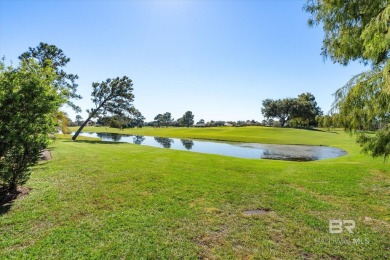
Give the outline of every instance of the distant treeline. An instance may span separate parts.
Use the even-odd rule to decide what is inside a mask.
[[[167,112],[163,114],[159,114],[154,118],[155,120],[147,122],[144,121],[145,118],[140,113],[135,117],[123,117],[115,115],[116,116],[107,116],[99,118],[95,121],[91,120],[88,125],[101,126],[124,129],[125,128],[140,128],[144,126],[149,127],[153,127],[157,128],[164,127],[215,127],[232,126],[236,127],[251,126],[274,126],[268,122],[271,122],[264,119],[261,123],[255,120],[243,120],[235,121],[211,120],[207,122],[201,118],[196,124],[193,118],[194,116],[191,111],[187,111],[181,118],[175,119],[171,117],[171,113]],[[67,126],[77,126],[81,125],[83,121],[82,117],[78,115],[75,121],[73,121],[69,118],[67,118]]]

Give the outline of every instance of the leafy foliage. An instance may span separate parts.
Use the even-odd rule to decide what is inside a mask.
[[[342,118],[340,115],[340,114],[335,113],[335,114],[328,115],[330,114],[325,115],[321,115],[317,116],[316,117],[317,126],[320,127],[325,128],[329,130],[331,128],[341,128],[343,123],[342,122]]]
[[[189,127],[193,125],[194,123],[194,116],[191,111],[187,111],[183,116],[183,117],[178,119],[180,125],[183,126]]]
[[[158,127],[160,127],[162,124],[163,119],[163,115],[161,114],[157,114],[159,115],[156,115],[154,119]]]
[[[390,125],[388,124],[386,125],[380,130],[382,131],[378,131],[374,137],[361,133],[358,135],[357,142],[360,143],[363,148],[363,152],[369,153],[374,157],[379,157],[383,156],[384,158],[385,159],[390,156]]]
[[[263,115],[267,118],[278,118],[282,128],[292,117],[294,106],[294,99],[288,98],[284,98],[286,99],[281,99],[277,100],[267,99],[262,102],[263,106],[261,110]]]
[[[57,92],[53,86],[53,82],[57,79],[57,75],[50,65],[42,68],[35,61],[24,59],[18,68],[9,67],[5,69],[4,64],[0,64],[0,187],[6,188],[12,190],[23,184],[28,180],[30,173],[30,167],[36,164],[43,149],[46,148],[49,142],[49,134],[53,132],[56,122],[55,118],[57,110],[65,101]]]
[[[174,120],[170,112],[167,112],[163,114],[158,114],[154,119],[157,126],[158,127],[163,126],[167,127],[172,124]]]
[[[326,57],[330,57],[333,61],[346,65],[351,61],[356,60],[371,65],[371,69],[354,77],[343,87],[335,93],[334,111],[340,114],[344,127],[352,133],[358,133],[358,141],[363,147],[363,151],[370,153],[375,157],[380,156],[388,157],[390,150],[389,140],[390,108],[390,61],[389,57],[390,49],[390,2],[386,0],[356,1],[330,0],[309,0],[304,8],[313,15],[309,21],[309,25],[317,25],[322,24],[325,32],[322,54]],[[379,129],[373,137],[359,131],[372,128],[373,124],[379,125]]]
[[[68,126],[71,121],[67,114],[66,113],[61,111],[57,111],[55,117],[57,123],[56,125],[57,129],[61,131],[64,134],[70,134],[71,132],[68,127]]]
[[[53,85],[57,90],[59,94],[65,98],[70,106],[77,111],[80,111],[80,108],[73,103],[71,99],[81,99],[81,96],[76,93],[78,85],[76,83],[78,76],[74,74],[66,73],[63,69],[68,63],[70,60],[70,58],[66,57],[62,50],[58,48],[54,45],[50,45],[46,43],[41,43],[35,48],[30,47],[28,51],[19,56],[19,60],[24,60],[33,59],[43,68],[51,67],[54,71],[57,76],[53,83]]]
[[[83,121],[83,119],[81,115],[76,115],[76,120],[75,121],[77,125],[81,125],[81,124]]]
[[[269,99],[265,99],[262,103],[262,107],[261,111],[264,117],[268,118],[278,118],[280,123],[281,128],[285,126],[287,122],[292,126],[300,127],[304,127],[316,125],[315,117],[322,114],[321,110],[316,103],[314,95],[310,93],[302,93],[296,98],[288,98],[275,100]]]
[[[131,120],[129,126],[130,127],[141,127],[145,124],[144,123],[145,118],[140,111],[134,108],[133,107]]]
[[[388,57],[390,44],[388,32],[389,22],[389,0],[352,1],[338,0],[308,0],[305,6],[305,10],[313,16],[307,21],[310,26],[322,24],[325,34],[323,42],[322,55],[329,57],[334,61],[341,64],[346,65],[353,60],[358,60],[365,63],[372,62],[378,64],[384,61]]]
[[[134,108],[133,108],[131,112],[131,114],[122,115],[104,116],[100,116],[97,121],[97,124],[102,125],[107,127],[108,126],[121,129],[126,128],[142,127],[144,123],[144,119],[145,119],[141,113],[141,112]]]

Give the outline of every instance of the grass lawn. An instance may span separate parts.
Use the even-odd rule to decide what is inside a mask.
[[[53,159],[34,168],[31,178],[25,186],[31,188],[30,194],[14,201],[12,207],[1,206],[0,211],[0,258],[60,258],[64,259],[75,258],[181,259],[194,258],[223,259],[316,259],[320,258],[339,259],[387,259],[390,255],[390,164],[361,154],[360,149],[348,135],[342,132],[329,132],[259,127],[187,129],[183,128],[146,128],[121,131],[116,129],[88,127],[85,131],[98,132],[112,132],[170,137],[201,138],[266,143],[308,144],[337,146],[348,151],[348,155],[335,159],[307,162],[296,162],[244,159],[120,143],[110,143],[82,138],[75,142],[70,140],[70,136],[60,136],[52,146]],[[328,220],[355,220],[356,226],[352,233],[329,234]],[[241,211],[259,208],[271,209],[268,213],[257,216],[244,216]]]

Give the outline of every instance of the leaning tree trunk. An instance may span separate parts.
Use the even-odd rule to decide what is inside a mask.
[[[102,102],[97,108],[96,110],[91,110],[94,112],[91,112],[89,116],[80,127],[77,131],[72,138],[72,140],[76,140],[76,139],[82,130],[84,128],[91,118],[93,118],[95,115],[99,110],[99,109],[103,107],[107,101],[109,101],[110,98],[108,98]]]
[[[94,113],[90,115],[83,123],[73,136],[72,139],[72,140],[76,140],[76,139],[82,130],[87,124],[92,117],[93,117],[95,113]]]

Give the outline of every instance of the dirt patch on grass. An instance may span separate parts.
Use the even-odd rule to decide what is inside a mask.
[[[6,190],[0,190],[0,207],[4,206],[7,204],[9,204],[16,199],[19,199],[27,195],[28,195],[31,190],[30,188],[21,186],[18,186],[16,190],[12,191]]]
[[[271,212],[271,210],[267,208],[260,208],[258,209],[246,210],[241,213],[245,216],[254,216],[263,215]]]
[[[52,155],[50,150],[46,149],[45,150],[44,149],[40,155],[40,160],[41,160],[45,161],[50,160],[52,159]]]
[[[195,237],[195,243],[199,246],[201,250],[198,254],[198,258],[201,259],[217,259],[217,258],[212,251],[216,248],[223,247],[226,243],[226,233],[227,233],[226,229],[222,228],[220,230],[214,231],[209,230],[209,231],[199,236]]]

